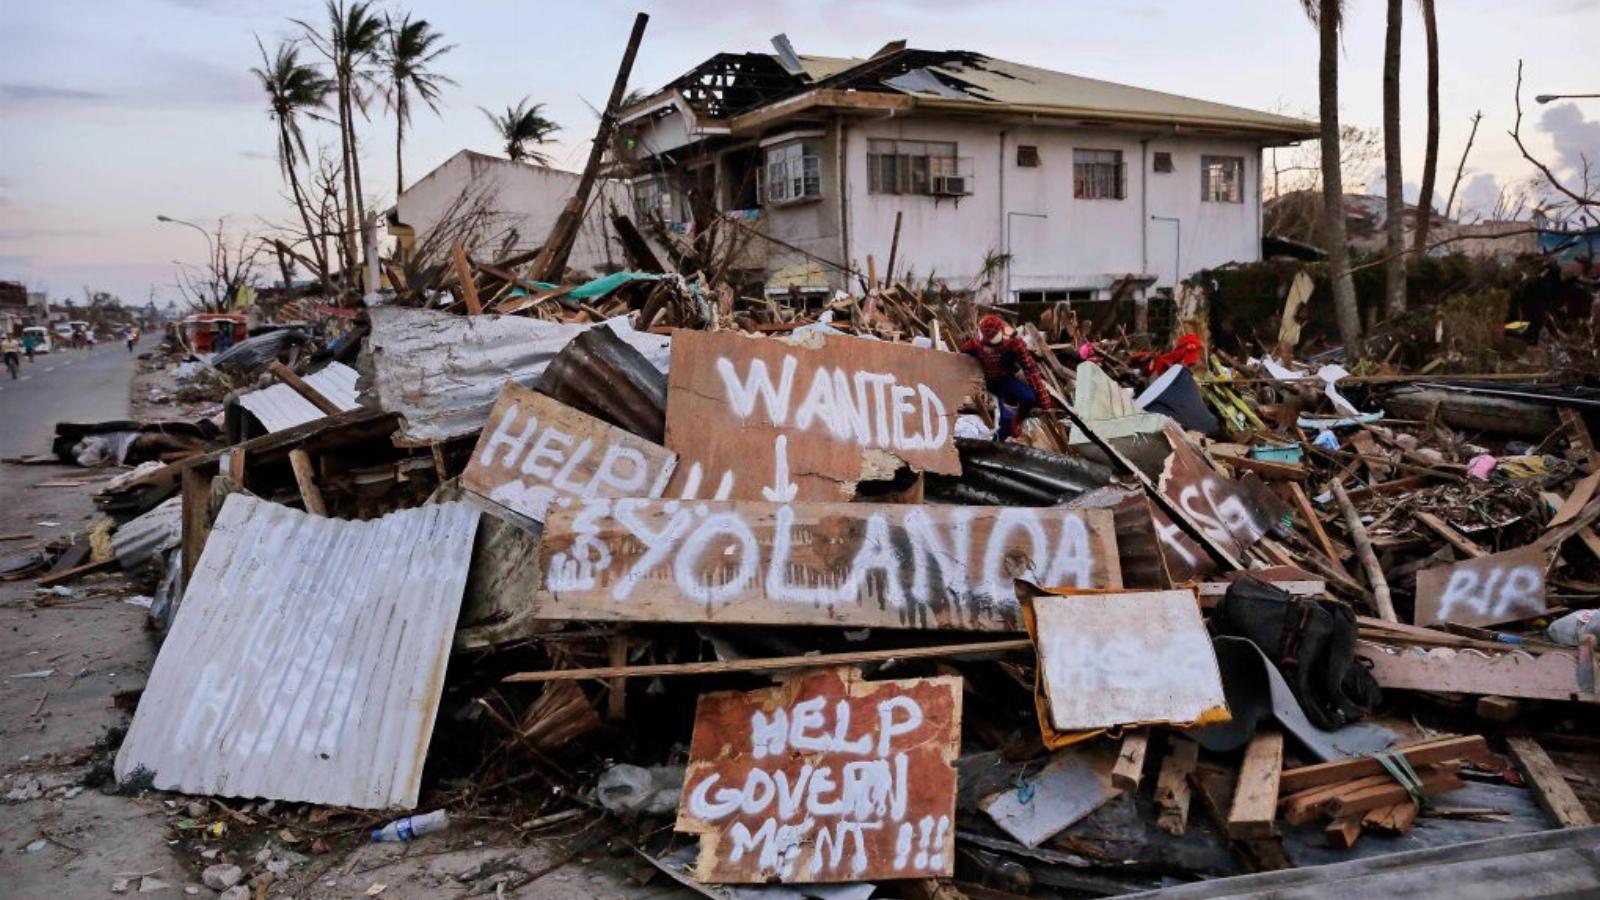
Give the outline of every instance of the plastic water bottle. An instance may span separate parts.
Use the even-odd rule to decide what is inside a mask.
[[[408,842],[424,835],[443,830],[448,827],[448,816],[446,810],[438,810],[427,814],[404,817],[391,822],[382,828],[373,830],[371,838],[372,842]]]

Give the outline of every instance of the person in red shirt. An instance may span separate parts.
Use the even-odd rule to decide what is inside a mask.
[[[999,316],[991,314],[983,317],[978,324],[979,335],[963,343],[961,351],[976,358],[983,369],[987,390],[997,398],[999,409],[999,426],[996,433],[996,441],[1021,436],[1023,423],[1034,408],[1049,409],[1052,403],[1031,352],[1023,340],[1014,335],[1007,336],[1005,323]]]

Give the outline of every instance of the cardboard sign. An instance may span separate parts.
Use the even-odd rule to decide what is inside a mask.
[[[1169,426],[1168,435],[1173,449],[1160,479],[1159,490],[1188,514],[1208,536],[1241,560],[1251,546],[1267,535],[1289,510],[1252,472],[1236,482],[1215,471],[1189,445],[1176,426]],[[1152,513],[1171,583],[1189,582],[1219,571],[1208,553],[1157,506]]]
[[[1416,580],[1415,624],[1424,625],[1447,622],[1468,625],[1490,625],[1540,616],[1546,612],[1545,587],[1546,556],[1542,550],[1531,546],[1417,572]]]
[[[707,693],[698,702],[677,830],[701,835],[695,878],[712,883],[831,882],[947,876],[953,873],[955,828],[954,813],[962,692],[959,676],[865,683],[853,668],[823,670],[764,691]]]
[[[547,590],[534,601],[539,618],[866,626],[1020,631],[1022,624],[1013,578],[1064,588],[1121,586],[1110,511],[848,503],[812,504],[622,499],[587,501],[550,513],[540,547]]]
[[[1059,731],[1080,731],[1137,723],[1186,724],[1227,720],[1225,699],[1217,660],[1194,594],[1186,589],[1089,595],[1036,595],[1032,600],[1037,646],[1052,727]]]
[[[501,392],[461,479],[463,488],[534,522],[543,522],[551,508],[568,506],[573,500],[597,497],[660,497],[674,469],[676,455],[664,448],[520,385],[508,383]]]
[[[982,388],[981,369],[966,355],[846,336],[813,334],[794,341],[743,336],[732,332],[679,331],[674,335],[669,373],[665,444],[684,460],[668,491],[669,496],[780,502],[849,500],[858,481],[890,478],[902,461],[919,470],[947,474],[961,473],[952,433],[956,414],[966,396]]]

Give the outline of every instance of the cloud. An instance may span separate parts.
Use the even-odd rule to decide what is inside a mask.
[[[1557,155],[1553,169],[1571,176],[1577,176],[1582,172],[1586,158],[1589,166],[1600,167],[1600,120],[1587,120],[1577,104],[1568,102],[1546,109],[1538,123],[1539,130],[1549,134]]]
[[[1471,176],[1464,184],[1458,195],[1457,219],[1464,220],[1488,216],[1494,212],[1501,199],[1503,191],[1497,179],[1492,173],[1481,172]]]
[[[0,102],[13,103],[47,103],[96,102],[109,99],[109,95],[98,92],[51,85],[11,82],[13,83],[0,83]]]
[[[275,161],[277,158],[275,154],[271,153],[253,150],[242,150],[238,152],[238,156],[245,159],[261,161],[270,160]]]

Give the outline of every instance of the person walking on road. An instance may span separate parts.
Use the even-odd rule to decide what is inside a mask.
[[[138,333],[137,329],[131,328],[126,331],[126,341],[128,352],[133,354],[138,337]]]
[[[0,353],[3,353],[5,365],[13,381],[18,378],[18,370],[21,362],[22,348],[21,342],[15,336],[7,335],[0,343]]]

